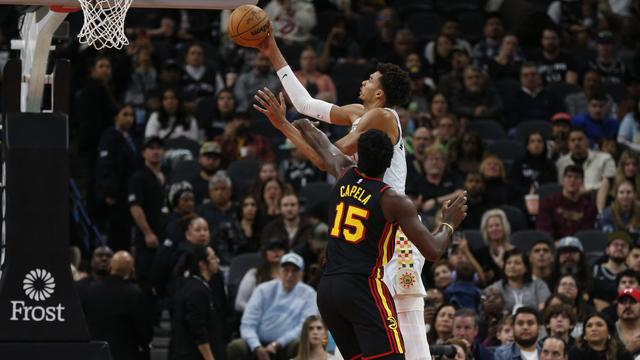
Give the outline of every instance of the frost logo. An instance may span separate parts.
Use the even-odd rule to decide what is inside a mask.
[[[48,299],[53,294],[55,287],[54,277],[48,271],[41,269],[37,269],[29,272],[23,281],[23,289],[30,300],[41,301]]]

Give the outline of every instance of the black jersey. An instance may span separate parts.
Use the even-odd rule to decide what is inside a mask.
[[[346,274],[361,274],[382,277],[383,266],[391,259],[394,249],[395,233],[397,229],[397,224],[387,222],[380,204],[380,200],[384,192],[391,187],[379,179],[368,177],[357,170],[356,166],[348,169],[336,184],[331,193],[329,223],[331,227],[329,231],[330,238],[326,251],[326,260],[325,275]]]

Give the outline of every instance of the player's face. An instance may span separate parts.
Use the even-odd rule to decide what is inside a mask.
[[[361,85],[359,99],[365,102],[370,101],[374,101],[377,97],[382,96],[382,88],[380,83],[380,79],[382,75],[380,72],[376,71],[376,72],[370,75],[368,79],[364,80]]]
[[[185,235],[186,239],[191,243],[196,244],[206,244],[209,242],[210,236],[208,224],[203,218],[197,218],[191,222]]]

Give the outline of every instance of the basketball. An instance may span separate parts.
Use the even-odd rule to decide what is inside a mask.
[[[257,47],[271,34],[271,23],[266,13],[259,7],[252,5],[242,5],[234,10],[231,14],[228,23],[228,33],[235,43],[241,46],[250,47]]]

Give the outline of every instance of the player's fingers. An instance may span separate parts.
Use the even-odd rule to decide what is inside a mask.
[[[265,109],[269,107],[269,103],[268,105],[265,100],[260,97],[256,95],[256,96],[253,97],[265,108]]]
[[[262,100],[270,105],[271,105],[271,101],[267,94],[263,91],[262,90],[258,90],[258,94],[261,100]]]
[[[254,109],[255,109],[260,112],[266,115],[268,112],[267,110],[260,107],[256,104],[253,104]]]
[[[283,104],[285,104],[285,100],[284,93],[282,92],[279,93],[279,97],[281,104],[285,105]]]
[[[277,99],[273,93],[269,88],[265,87],[265,91],[269,98],[273,100],[273,101],[277,101]]]

